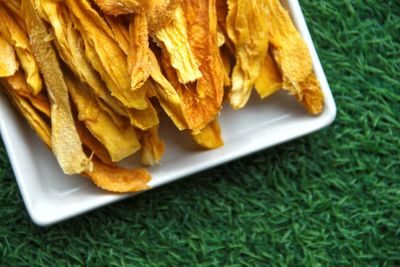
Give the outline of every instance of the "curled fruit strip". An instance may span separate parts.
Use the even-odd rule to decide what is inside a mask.
[[[181,104],[181,109],[183,112],[183,120],[186,124],[186,128],[192,131],[196,134],[208,124],[216,118],[221,108],[224,92],[224,69],[220,55],[218,44],[215,0],[201,0],[197,1],[191,0],[185,0],[182,5],[185,16],[188,23],[187,27],[190,47],[199,64],[199,68],[203,76],[195,82],[184,85],[180,83],[176,72],[167,53],[162,53],[161,60],[166,76],[175,90]]]
[[[21,27],[17,20],[19,18],[13,18],[9,13],[6,7],[0,2],[0,32],[2,36],[8,43],[13,45],[18,59],[22,68],[26,74],[27,82],[30,90],[33,95],[36,95],[40,93],[42,89],[42,82],[39,71],[39,68],[32,51],[27,34],[25,33],[25,29]]]
[[[94,153],[100,160],[96,158],[92,158],[93,166],[92,170],[85,170],[82,174],[91,178],[91,179],[96,185],[105,190],[118,193],[135,192],[149,189],[148,183],[151,179],[151,177],[147,170],[139,168],[135,169],[127,169],[115,166],[110,162],[110,159],[105,150],[97,140],[92,137],[82,125],[78,121],[77,126],[78,131],[83,143],[87,147],[89,154]],[[3,80],[3,84],[10,99],[42,141],[46,144],[50,150],[52,146],[52,130],[50,126],[37,111],[36,108],[23,97],[19,95],[13,87],[13,84]],[[50,103],[43,102],[50,107]]]
[[[161,28],[154,33],[157,40],[162,48],[164,53],[168,53],[170,58],[172,67],[176,70],[179,80],[182,84],[186,84],[190,82],[194,82],[203,76],[199,69],[199,65],[190,45],[187,29],[187,22],[183,11],[181,7],[177,7],[175,11],[173,19],[171,23]]]
[[[265,0],[255,0],[251,1],[239,0],[228,0],[229,11],[226,22],[227,32],[231,41],[234,45],[235,50],[236,64],[234,67],[232,75],[232,87],[229,96],[231,106],[235,109],[243,108],[247,102],[250,96],[256,80],[259,75],[263,61],[268,51],[268,33],[269,27],[268,12],[265,6]]]
[[[81,142],[75,126],[69,101],[67,86],[55,52],[51,44],[46,41],[48,34],[47,29],[43,22],[38,15],[33,5],[32,0],[23,0],[22,5],[26,19],[30,39],[33,53],[38,62],[46,84],[51,104],[51,123],[52,127],[51,138],[51,146],[58,162],[65,174],[77,174],[92,168],[92,164],[90,160],[83,151]]]
[[[284,9],[279,0],[267,0],[267,8],[269,12],[271,25],[269,35],[270,43],[273,56],[282,73],[283,79],[283,88],[285,89],[307,108],[310,113],[315,115],[321,113],[324,105],[324,96],[312,68],[312,60],[307,46],[300,34],[295,27],[287,11]]]
[[[10,44],[0,35],[0,52],[1,50],[0,57],[0,77],[8,77],[14,75],[17,70],[18,70],[19,64],[17,59],[16,58],[15,52],[13,46]]]
[[[269,53],[268,53],[265,58],[260,70],[260,73],[258,77],[255,82],[255,87],[259,95],[263,99],[268,97],[277,91],[282,88],[282,77],[281,73],[276,64],[276,63]]]
[[[91,133],[105,146],[111,157],[112,161],[117,162],[127,157],[132,155],[140,149],[140,144],[134,128],[129,125],[122,128],[115,124],[111,117],[98,104],[95,98],[90,93],[87,87],[86,87],[71,75],[67,74],[66,77],[66,81],[71,98],[77,109],[78,117],[79,121],[82,121]]]
[[[221,135],[221,129],[218,120],[216,119],[209,124],[205,127],[198,133],[192,135],[194,141],[200,146],[207,149],[215,149],[220,147],[224,145],[224,142]]]
[[[83,39],[85,46],[85,54],[93,68],[97,70],[111,92],[111,94],[124,104],[127,108],[133,108],[143,110],[147,108],[146,93],[144,89],[140,88],[136,90],[131,90],[131,86],[130,77],[128,73],[128,69],[126,55],[114,38],[114,34],[105,21],[91,6],[87,0],[65,0],[66,4],[73,16],[73,20],[74,24],[78,29]]]

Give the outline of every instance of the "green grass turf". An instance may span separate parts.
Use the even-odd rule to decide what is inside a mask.
[[[400,266],[400,43],[400,2],[396,0],[344,0],[340,1],[302,0],[301,3],[338,105],[338,117],[332,127],[306,137],[247,157],[142,195],[45,229],[39,228],[31,223],[19,193],[5,152],[1,147],[0,174],[0,266],[82,265],[93,266],[243,266]]]

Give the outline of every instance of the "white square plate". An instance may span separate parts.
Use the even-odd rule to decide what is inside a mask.
[[[172,126],[172,122],[165,119],[161,129],[161,137],[166,141],[167,149],[161,165],[150,168],[153,178],[149,185],[154,188],[208,168],[230,161],[259,150],[267,148],[316,131],[330,124],[336,116],[336,106],[305,22],[301,9],[297,0],[287,0],[287,6],[297,27],[308,45],[313,61],[314,69],[321,83],[326,103],[324,111],[320,116],[315,117],[311,116],[291,97],[284,92],[280,92],[264,101],[259,100],[255,92],[250,102],[242,111],[234,112],[229,106],[225,106],[222,112],[220,121],[226,146],[212,151],[199,151]],[[88,179],[78,176],[65,176],[60,170],[54,157],[36,136],[26,123],[11,105],[5,95],[0,94],[0,124],[1,134],[11,162],[20,191],[29,213],[33,221],[40,226],[44,226],[52,224],[133,195],[129,194],[122,195],[107,193],[95,187]]]

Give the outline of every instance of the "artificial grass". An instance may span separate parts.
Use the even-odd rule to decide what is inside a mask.
[[[156,190],[54,226],[42,229],[32,224],[26,212],[3,147],[0,154],[0,266],[9,266],[217,266],[400,266],[400,19],[400,4],[397,0],[381,1],[345,0],[341,1],[301,0],[302,6],[338,106],[338,117],[331,127],[311,135],[210,170]]]

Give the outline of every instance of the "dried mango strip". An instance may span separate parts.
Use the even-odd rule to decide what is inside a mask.
[[[152,36],[160,29],[171,23],[174,18],[176,8],[177,8],[183,0],[152,0],[151,3],[150,8],[144,12],[147,16],[149,27],[149,31]]]
[[[86,0],[66,0],[67,5],[74,17],[74,22],[81,34],[85,44],[85,50],[87,59],[91,62],[92,66],[97,70],[111,92],[111,94],[121,101],[126,106],[130,108],[134,108],[143,110],[147,107],[147,103],[144,90],[139,89],[134,91],[130,89],[130,82],[125,54],[118,45],[114,39],[113,33],[109,28],[107,24],[91,6]]]
[[[124,17],[105,16],[105,20],[106,20],[114,35],[114,37],[120,47],[126,55],[129,53],[129,45],[130,47],[129,40],[129,32],[128,28],[125,24]]]
[[[155,32],[155,36],[162,48],[164,53],[168,53],[170,58],[172,67],[177,71],[178,79],[182,84],[186,84],[190,82],[193,82],[202,77],[202,74],[199,69],[199,65],[189,43],[189,39],[187,31],[187,22],[185,16],[181,7],[177,7],[175,11],[173,19],[171,23],[161,28]]]
[[[128,57],[128,68],[131,78],[131,86],[132,90],[137,90],[144,93],[147,97],[151,97],[152,93],[152,89],[146,82],[150,76],[149,71],[149,47],[147,24],[147,18],[143,15],[136,15],[130,19],[129,29],[123,25],[122,19],[105,17],[106,19],[112,27],[115,37],[118,42],[127,43],[126,53]],[[131,125],[142,130],[147,130],[159,124],[157,112],[150,101],[146,98],[147,106],[145,109],[141,110],[129,108],[124,108],[125,113],[124,115],[130,119]]]
[[[111,158],[107,150],[90,132],[84,125],[83,123],[77,120],[75,120],[76,127],[79,135],[82,142],[91,152],[88,153],[92,153],[100,160],[105,164],[112,166],[114,165],[114,163]]]
[[[154,81],[149,81],[149,85],[154,89],[152,90],[156,95],[162,108],[172,120],[178,129],[181,130],[187,129],[188,127],[184,113],[184,104],[177,92],[176,93],[175,89],[167,79],[162,73],[158,62],[154,54],[151,50],[149,53],[150,66],[150,70],[151,76]]]
[[[228,0],[229,13],[227,19],[227,31],[230,39],[233,43],[235,47],[236,64],[233,70],[232,77],[232,86],[229,97],[231,106],[235,109],[240,109],[246,104],[250,96],[256,80],[259,75],[262,64],[268,50],[268,41],[269,21],[268,12],[265,6],[265,0],[256,0],[252,1],[238,0]]]
[[[123,115],[118,114],[111,106],[106,103],[101,99],[96,96],[96,100],[98,105],[106,112],[107,112],[110,117],[111,117],[113,121],[119,128],[123,128],[127,127],[128,124],[129,126],[129,120],[128,115],[123,108],[124,107],[118,107],[121,108],[123,110],[122,113]]]
[[[150,8],[150,5],[156,0],[94,0],[94,1],[100,8],[104,12],[109,15],[118,15],[134,13],[139,14],[137,13],[142,13]]]
[[[16,91],[11,84],[6,81],[3,81],[4,86],[9,97],[14,105],[21,114],[43,142],[47,145],[47,147],[51,148],[51,132],[50,128],[40,116],[28,101],[21,96],[16,93]]]
[[[308,109],[311,114],[318,114],[322,111],[324,103],[324,97],[316,78],[312,68],[312,61],[306,44],[292,22],[288,12],[284,9],[279,0],[267,0],[267,9],[270,15],[270,21],[271,25],[269,35],[272,53],[283,75],[283,87]]]
[[[22,16],[21,9],[21,1],[19,0],[9,0],[3,1],[5,0],[1,1],[0,2],[1,2],[6,6],[8,10],[10,15],[14,18],[20,27],[25,33],[26,31],[26,25]]]
[[[125,115],[125,112],[118,102],[111,95],[98,74],[86,59],[83,42],[79,34],[75,29],[71,21],[72,18],[65,6],[62,3],[51,0],[36,0],[36,7],[41,9],[42,18],[49,22],[54,32],[56,45],[59,55],[63,60],[80,80],[89,85],[90,88],[98,98],[99,105],[109,113],[109,114],[117,124],[122,125],[121,119],[115,113],[121,115]]]
[[[84,171],[82,174],[90,177],[93,182],[102,189],[112,192],[121,193],[142,191],[150,188],[147,183],[151,180],[151,177],[147,170],[139,168],[130,170],[104,163],[107,162],[107,156],[98,143],[91,143],[97,141],[90,138],[90,135],[86,135],[85,131],[81,132],[79,131],[82,135],[82,140],[88,148],[92,150],[100,159],[103,157],[102,162],[93,157],[93,169]],[[33,107],[25,100],[21,97],[15,94],[13,90],[9,90],[6,84],[7,92],[14,104],[37,134],[42,141],[50,148],[52,147],[51,134],[52,131],[49,125],[41,118]],[[78,125],[77,128],[80,130],[85,128]]]
[[[128,69],[130,74],[131,80],[131,88],[135,90],[143,86],[145,82],[146,82],[150,75],[149,70],[149,48],[147,19],[145,15],[141,14],[142,15],[134,15],[131,19],[129,27],[129,42],[128,65]]]
[[[320,86],[320,83],[313,72],[312,74],[308,75],[305,81],[299,83],[299,86],[304,96],[301,102],[307,109],[310,114],[316,115],[322,112],[324,105],[324,96]]]
[[[232,42],[229,38],[227,32],[226,20],[228,15],[228,5],[226,0],[216,0],[217,15],[218,29],[218,35],[223,37],[219,37],[219,40],[223,38],[224,42],[217,45],[220,47],[220,56],[225,70],[224,77],[224,87],[231,87],[232,83],[231,82],[231,73],[233,68],[233,64],[232,55],[234,55],[234,50],[235,52],[234,46]]]
[[[0,35],[0,77],[8,77],[14,75],[17,70],[18,70],[19,64],[16,58],[15,51],[12,45],[9,43]]]
[[[86,88],[70,75],[66,75],[66,82],[72,99],[77,108],[79,121],[82,121],[88,129],[96,138],[101,143],[105,146],[111,157],[112,161],[117,162],[133,154],[140,149],[140,144],[135,131],[132,127],[129,127],[122,129],[117,126],[110,117],[98,104],[95,98],[90,93],[87,88]]]
[[[227,0],[216,0],[217,16],[218,25],[222,31],[223,33],[227,33],[226,22],[226,21],[228,14],[228,5]]]
[[[82,145],[75,127],[70,107],[67,87],[55,52],[50,43],[46,41],[48,34],[47,29],[43,22],[35,11],[33,4],[30,0],[23,0],[22,5],[22,9],[25,16],[33,53],[38,62],[46,84],[51,104],[51,122],[52,126],[51,139],[51,146],[60,166],[65,174],[76,174],[92,168],[92,164],[89,158],[87,158],[82,149]]]
[[[219,32],[223,34],[225,38],[225,44],[228,48],[230,53],[234,54],[235,49],[234,45],[230,39],[229,39],[227,31],[227,22],[226,24],[228,13],[228,5],[227,0],[216,0],[217,15],[218,27]]]
[[[148,98],[154,95],[154,91],[150,85],[149,77],[153,67],[150,66],[150,53],[148,35],[147,20],[145,15],[136,15],[131,18],[129,29],[129,41],[128,64],[131,80],[131,87],[135,90],[134,88],[138,88],[145,91]],[[130,119],[132,125],[142,130],[147,130],[159,124],[158,116],[157,112],[151,102],[147,98],[147,108],[144,110],[127,109],[128,116]]]
[[[159,163],[165,150],[165,144],[160,138],[158,134],[158,126],[157,126],[147,131],[142,134],[142,149],[141,160],[142,164],[149,166],[153,166],[155,164]]]
[[[192,135],[194,141],[200,146],[207,149],[215,149],[220,147],[224,145],[224,143],[223,139],[221,135],[221,129],[219,123],[217,119],[213,121],[205,127],[197,134]]]
[[[13,45],[22,68],[25,71],[29,87],[33,95],[39,94],[42,88],[42,83],[41,78],[39,73],[39,69],[34,57],[33,57],[27,34],[11,16],[8,12],[7,8],[0,3],[0,32],[3,38],[9,43]]]
[[[124,1],[120,0],[93,0],[96,4],[104,13],[108,15],[115,16],[126,14],[141,14],[146,15],[149,25],[149,29],[151,34],[155,33],[159,29],[170,23],[174,14],[174,10],[179,4],[182,0],[128,0]]]
[[[49,100],[47,95],[43,90],[39,95],[32,97],[32,95],[29,99],[33,107],[35,108],[43,114],[50,118],[51,114],[51,108]]]
[[[258,77],[255,82],[255,87],[258,93],[262,99],[266,98],[282,88],[282,76],[279,69],[276,64],[276,63],[269,53],[268,53],[264,59],[263,65],[261,67],[260,73]]]
[[[23,87],[27,87],[24,77],[20,78],[24,75],[20,73],[16,76],[5,79],[3,83],[7,89],[7,93],[17,108],[28,121],[31,126],[48,147],[51,148],[51,130],[50,128],[39,115],[36,110],[40,112],[50,119],[51,118],[50,105],[49,99],[42,93],[35,97],[29,97],[32,107],[28,104],[27,100],[24,100],[25,96],[18,93],[21,91],[27,91],[27,89],[20,89]],[[112,164],[111,159],[107,151],[88,131],[80,122],[76,121],[76,126],[80,137],[84,144],[90,148],[95,154],[95,155],[105,163]]]
[[[50,104],[46,92],[43,90],[39,95],[35,96],[32,95],[28,87],[24,73],[22,71],[18,71],[12,76],[3,78],[5,82],[9,85],[9,88],[13,90],[17,95],[24,98],[29,101],[36,109],[50,118]]]
[[[150,76],[151,69],[150,62],[150,53],[148,36],[147,19],[145,15],[134,15],[131,19],[129,27],[129,44],[130,42],[128,57],[128,66],[131,77],[131,86],[133,90],[137,90],[139,88],[146,91],[146,95],[154,93],[150,85],[148,80]],[[159,124],[157,112],[150,101],[147,99],[147,108],[143,110],[126,109],[132,125],[142,130],[147,130],[154,127]]]
[[[151,128],[156,126],[159,124],[159,120],[158,116],[157,111],[149,99],[148,102],[148,106],[149,107],[144,110],[126,109],[127,114],[131,124],[134,127],[144,131],[151,129]]]
[[[216,9],[215,0],[202,0],[198,1],[190,0],[185,0],[182,5],[188,25],[188,35],[191,48],[199,64],[202,76],[197,82],[184,85],[180,84],[177,78],[175,71],[171,68],[170,61],[167,54],[162,55],[164,67],[167,76],[174,87],[184,105],[184,117],[188,125],[188,129],[196,133],[203,128],[216,117],[221,108],[224,92],[224,69],[220,55],[218,46]]]
[[[105,190],[118,193],[122,193],[142,191],[150,188],[147,184],[151,179],[151,177],[147,170],[139,168],[131,170],[115,166],[110,166],[103,163],[95,159],[93,159],[94,167],[92,171],[84,173],[84,175],[88,175],[97,186]]]
[[[31,93],[26,82],[26,79],[24,73],[21,71],[16,71],[15,74],[9,77],[4,78],[4,79],[9,85],[9,87],[13,89],[16,94],[25,98],[30,98],[31,94]]]

